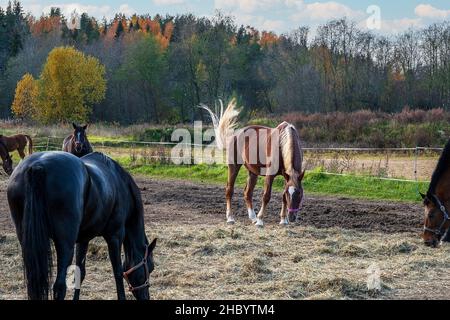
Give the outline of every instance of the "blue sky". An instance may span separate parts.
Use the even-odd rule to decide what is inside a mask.
[[[212,16],[217,9],[234,16],[238,24],[252,25],[260,29],[282,33],[290,31],[300,26],[306,25],[314,28],[318,25],[331,19],[345,16],[357,22],[360,27],[367,28],[367,21],[374,11],[367,13],[368,6],[379,6],[381,23],[375,27],[375,31],[389,34],[403,31],[411,27],[422,27],[434,22],[445,20],[450,20],[450,1],[446,0],[346,0],[324,1],[316,0],[312,1],[304,0],[147,0],[141,1],[115,0],[104,1],[100,0],[22,0],[25,11],[38,16],[49,11],[50,7],[55,6],[61,7],[66,16],[74,10],[81,12],[87,12],[91,15],[100,18],[104,17],[111,18],[117,11],[130,15],[136,12],[140,14],[148,13],[152,15],[159,13],[163,15],[167,13],[172,14],[190,12],[200,16]],[[4,7],[8,0],[0,0],[0,6]]]

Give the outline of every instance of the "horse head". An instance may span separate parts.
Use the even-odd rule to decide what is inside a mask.
[[[5,144],[1,141],[0,142],[0,155],[3,161],[2,166],[5,172],[9,175],[11,175],[13,171],[13,162],[11,157]]]
[[[84,150],[88,149],[87,143],[88,145],[86,133],[87,125],[81,126],[76,125],[78,124],[72,123],[74,131],[73,134],[73,139],[72,137],[75,152],[80,153]]]
[[[432,247],[437,247],[440,241],[444,236],[450,226],[450,220],[448,212],[444,204],[440,198],[436,194],[427,193],[427,195],[420,194],[423,198],[424,212],[424,226],[423,237],[425,245]]]
[[[126,259],[123,266],[123,270],[128,270],[123,273],[124,278],[128,284],[129,289],[134,296],[138,300],[149,300],[149,293],[148,289],[150,285],[149,281],[150,275],[154,268],[153,251],[156,245],[156,237],[151,243],[144,246],[144,251],[142,260],[138,261],[131,261]]]
[[[290,176],[286,184],[284,192],[284,197],[286,201],[289,221],[292,222],[296,222],[298,214],[302,207],[304,193],[303,192],[302,182],[305,172],[305,170],[298,175],[294,174]]]

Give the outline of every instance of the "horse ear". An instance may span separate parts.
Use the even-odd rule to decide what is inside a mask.
[[[87,123],[84,127],[83,125],[83,130],[86,130],[88,127]]]
[[[154,249],[156,245],[157,239],[156,237],[154,240],[153,238],[153,240],[148,247],[148,253],[151,253]]]
[[[77,129],[77,125],[74,123],[72,123],[73,128],[76,130]]]

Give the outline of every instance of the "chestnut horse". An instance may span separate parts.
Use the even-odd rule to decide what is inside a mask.
[[[71,135],[65,138],[63,142],[63,151],[71,153],[78,157],[82,157],[88,154],[94,152],[87,138],[86,131],[87,125],[83,126],[79,126],[74,123],[72,123],[74,131]]]
[[[218,149],[225,149],[228,167],[228,178],[226,190],[226,208],[227,223],[233,224],[235,220],[231,204],[236,179],[243,164],[248,171],[248,178],[244,193],[245,200],[249,217],[255,225],[262,227],[264,224],[263,220],[271,195],[272,184],[276,176],[281,175],[285,178],[285,187],[282,200],[282,206],[280,216],[280,224],[284,225],[296,221],[298,212],[300,211],[303,198],[302,180],[304,176],[302,169],[302,160],[303,156],[298,133],[294,126],[286,122],[282,123],[275,128],[253,125],[234,131],[239,113],[236,107],[236,100],[232,99],[224,113],[222,107],[219,117],[205,105],[200,106],[209,112],[213,122]],[[257,182],[258,176],[264,176],[265,180],[262,205],[258,215],[255,214],[252,201],[254,188]]]
[[[440,157],[432,176],[429,188],[426,194],[421,194],[425,210],[423,238],[426,246],[437,247],[441,241],[446,242],[450,242],[450,235],[448,231],[450,226],[450,218],[449,214],[450,202],[450,139],[446,145]]]
[[[24,151],[27,144],[28,142],[28,152],[30,156],[33,152],[33,143],[31,137],[28,135],[21,134],[17,134],[17,135],[10,136],[6,136],[0,135],[0,140],[6,147],[8,151],[8,152],[12,152],[16,150],[17,150],[21,158],[24,159],[26,155]]]

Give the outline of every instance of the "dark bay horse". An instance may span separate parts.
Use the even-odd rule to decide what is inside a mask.
[[[149,299],[149,276],[154,267],[153,255],[156,239],[149,243],[145,234],[143,208],[140,191],[130,175],[117,163],[101,153],[93,153],[81,158],[65,152],[40,152],[28,157],[17,166],[12,175],[7,190],[8,202],[22,251],[28,295],[29,299],[47,299],[49,291],[49,277],[51,266],[50,241],[53,240],[57,258],[57,275],[53,288],[53,299],[64,299],[66,292],[66,275],[73,258],[75,244],[77,244],[76,257],[76,264],[80,271],[80,283],[85,278],[85,259],[89,241],[95,237],[101,236],[106,240],[111,261],[119,299],[125,299],[123,276],[129,284],[129,288],[137,299]],[[123,244],[125,255],[125,260],[122,266],[121,252]],[[79,298],[79,287],[75,292],[74,300]]]
[[[70,135],[64,139],[62,147],[63,151],[71,153],[78,157],[82,157],[88,154],[94,152],[88,140],[86,133],[87,125],[83,126],[79,126],[73,122],[73,125],[74,132]]]
[[[13,164],[12,159],[5,144],[0,140],[0,157],[2,160],[2,166],[5,172],[9,175],[11,175],[13,171]]]
[[[437,247],[441,241],[450,242],[450,232],[449,234],[450,220],[449,212],[450,206],[450,139],[446,145],[439,159],[436,167],[432,175],[431,181],[427,193],[422,195],[424,207],[425,209],[423,238],[426,245],[434,247]]]
[[[286,122],[282,123],[275,128],[251,125],[234,132],[239,114],[236,106],[236,102],[233,98],[224,112],[222,107],[220,115],[216,115],[205,105],[200,106],[210,113],[213,122],[216,135],[216,142],[218,149],[226,149],[228,169],[228,178],[226,190],[226,201],[227,207],[226,214],[228,223],[233,224],[235,220],[231,204],[236,179],[243,164],[249,172],[244,194],[249,218],[258,226],[263,226],[263,220],[271,195],[272,184],[276,176],[281,175],[285,178],[285,189],[283,195],[280,217],[280,224],[285,225],[296,220],[303,198],[302,180],[304,176],[302,169],[302,160],[303,156],[298,133],[294,126]],[[258,176],[265,176],[264,190],[261,209],[256,216],[252,202],[253,192],[257,182]]]
[[[25,148],[28,142],[28,152],[30,156],[33,152],[33,142],[30,136],[28,135],[22,134],[18,134],[16,135],[10,136],[6,136],[0,135],[0,140],[6,147],[8,151],[8,152],[12,152],[16,150],[17,150],[21,158],[24,159],[26,155],[25,154]]]

